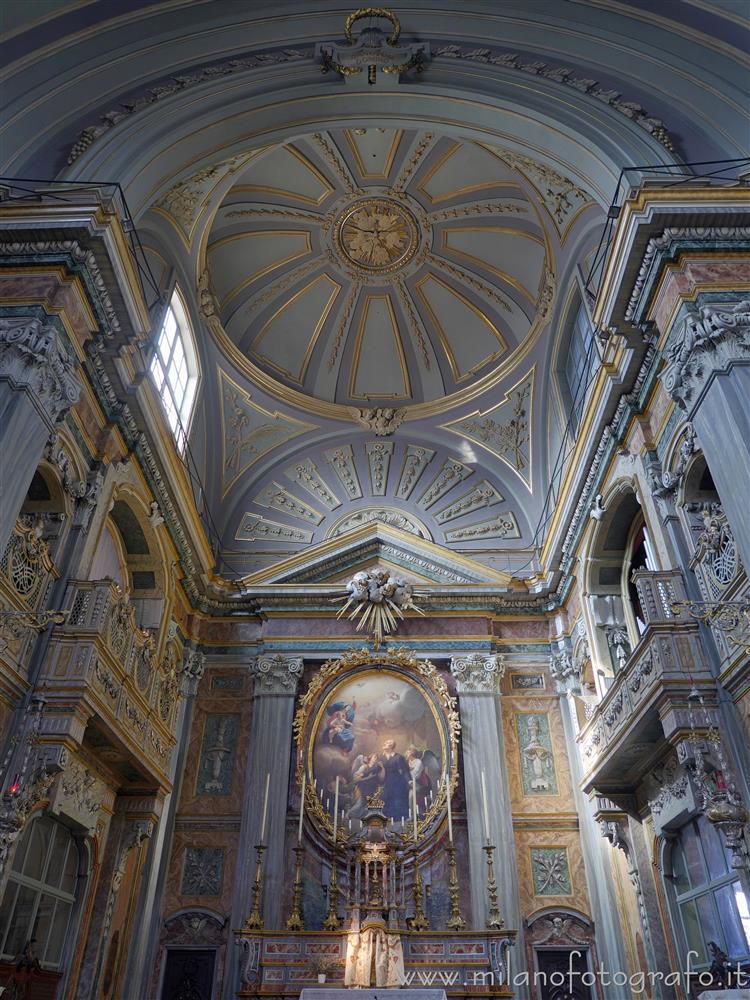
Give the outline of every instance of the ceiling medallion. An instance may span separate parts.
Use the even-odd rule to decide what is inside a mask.
[[[384,197],[375,197],[357,201],[343,210],[334,226],[334,244],[339,254],[347,264],[368,275],[391,273],[401,269],[412,260],[419,246],[419,230],[417,222],[411,211],[397,201]]]

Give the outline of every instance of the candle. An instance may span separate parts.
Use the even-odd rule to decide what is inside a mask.
[[[451,789],[448,775],[446,772],[445,779],[447,807],[448,833],[450,843],[453,844],[452,810],[451,805]]]
[[[263,844],[265,835],[267,816],[270,781],[270,773],[268,773],[266,778],[264,800],[262,819],[260,838],[260,843]]]
[[[416,779],[414,775],[412,777],[412,801],[413,823],[413,834],[415,843],[417,842],[418,836],[418,817],[416,791]]]
[[[485,839],[487,843],[490,843],[488,811],[485,775],[484,770],[481,770],[481,777],[482,799],[483,810],[484,826]]]
[[[306,788],[306,772],[303,771],[303,776],[302,780],[300,804],[300,810],[298,832],[298,844],[301,844],[302,840],[303,819],[304,813],[305,792]]]
[[[337,774],[335,786],[334,809],[333,843],[336,844],[337,835],[338,815],[339,793],[339,788],[340,778]]]

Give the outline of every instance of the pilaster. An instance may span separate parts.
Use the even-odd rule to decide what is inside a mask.
[[[467,814],[471,883],[472,923],[475,928],[485,927],[488,915],[487,866],[483,846],[486,842],[483,811],[482,771],[485,777],[490,838],[497,848],[497,876],[500,911],[506,927],[521,929],[521,917],[515,843],[507,770],[503,724],[499,704],[499,683],[505,672],[505,662],[502,656],[477,653],[455,655],[451,660],[451,672],[456,681],[461,721],[461,743]],[[523,943],[519,940],[514,956],[514,967],[520,972],[525,964]]]
[[[263,917],[267,927],[282,927],[281,907],[286,867],[285,849],[285,830],[291,757],[292,729],[295,695],[303,670],[302,658],[281,653],[259,655],[251,668],[254,679],[253,720],[248,756],[232,910],[232,927],[240,928],[250,914],[251,890],[255,861],[255,847],[260,841],[266,779],[270,774],[269,795],[264,843],[267,847],[264,857]],[[224,999],[230,1000],[238,987],[237,956],[229,953],[224,981]]]

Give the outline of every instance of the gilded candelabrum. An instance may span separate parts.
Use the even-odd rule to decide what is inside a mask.
[[[302,881],[302,864],[305,849],[300,843],[293,848],[295,855],[295,867],[293,891],[293,899],[291,915],[286,923],[286,929],[290,931],[301,931],[305,929],[301,909]]]
[[[494,870],[494,861],[493,859],[495,847],[489,843],[482,848],[487,853],[487,890],[489,901],[489,906],[486,927],[492,929],[500,929],[504,926],[504,922],[500,914],[497,901],[497,887]]]
[[[424,931],[429,929],[429,924],[425,916],[423,906],[424,885],[416,851],[415,850],[414,869],[414,881],[413,885],[414,907],[415,909],[414,916],[407,922],[411,930]]]
[[[245,924],[245,930],[250,931],[262,930],[264,926],[261,910],[263,886],[263,856],[266,846],[262,844],[255,845],[256,855],[256,866],[253,887],[253,903],[251,912]]]
[[[447,923],[447,927],[451,930],[463,930],[466,926],[466,922],[461,913],[459,901],[459,886],[455,856],[456,848],[451,844],[446,848],[448,855],[450,910],[451,910],[450,917]]]
[[[336,931],[340,929],[340,923],[337,912],[338,906],[337,863],[337,848],[334,844],[332,858],[331,875],[328,894],[328,910],[326,918],[323,924],[323,929],[329,931]]]

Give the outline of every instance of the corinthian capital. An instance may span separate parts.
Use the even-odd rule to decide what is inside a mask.
[[[265,694],[285,694],[292,695],[296,692],[297,684],[303,673],[303,659],[298,657],[289,657],[282,654],[262,655],[257,658],[252,670],[255,681],[256,691]]]
[[[44,325],[37,317],[26,316],[0,319],[0,379],[8,380],[15,388],[25,389],[38,399],[45,411],[51,424],[59,422],[78,399],[80,392],[80,384],[74,373],[75,363],[61,347],[57,332],[51,324]]]
[[[666,365],[661,376],[665,388],[672,398],[686,410],[692,405],[714,372],[724,370],[734,361],[750,359],[750,300],[744,300],[726,309],[707,307],[691,311],[685,318],[665,350]]]
[[[451,659],[451,672],[457,682],[459,694],[470,693],[491,693],[496,691],[500,680],[504,676],[506,667],[505,658],[501,655],[488,655],[476,653],[456,656]]]

